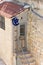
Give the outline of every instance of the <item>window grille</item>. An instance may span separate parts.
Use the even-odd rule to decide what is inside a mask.
[[[20,25],[20,36],[24,36],[25,34],[25,25],[23,24],[24,25]]]

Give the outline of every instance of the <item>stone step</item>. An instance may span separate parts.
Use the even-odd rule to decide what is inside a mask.
[[[28,64],[22,64],[25,65],[30,65]]]
[[[36,63],[34,62],[31,63],[30,61],[30,65],[36,65]]]
[[[35,65],[35,59],[31,53],[27,54],[20,54],[22,55],[19,54],[18,56],[20,59],[23,65]]]
[[[35,65],[35,62],[30,63],[32,62],[24,62],[26,63],[22,62],[23,65]]]
[[[24,62],[21,63],[27,64],[28,62],[28,64],[33,63],[35,63],[35,61],[30,62],[28,61]]]
[[[22,62],[23,65],[35,65],[35,61],[33,62]]]
[[[33,55],[29,54],[23,54],[18,56],[21,58],[30,57]]]
[[[30,62],[33,62],[35,60],[34,57],[33,57],[26,59]]]
[[[24,58],[26,59],[21,59],[21,62],[25,62],[23,63],[28,62],[34,62],[35,61],[34,58],[27,58],[29,59]]]
[[[27,59],[33,57],[32,55],[28,55],[30,56],[26,56],[22,57],[24,56],[19,56],[21,60],[22,59]]]

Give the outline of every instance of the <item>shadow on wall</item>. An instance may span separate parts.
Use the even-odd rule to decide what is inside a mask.
[[[6,65],[4,61],[1,59],[0,60],[0,65]]]

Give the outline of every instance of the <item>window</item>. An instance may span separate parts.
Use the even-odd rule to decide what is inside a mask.
[[[24,25],[20,25],[20,35],[23,36],[25,35],[25,25],[23,24]]]
[[[0,29],[1,27],[4,31],[5,29],[5,21],[4,17],[0,16]]]

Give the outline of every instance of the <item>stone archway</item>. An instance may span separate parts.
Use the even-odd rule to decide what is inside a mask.
[[[4,61],[1,59],[0,60],[0,65],[5,65]]]

